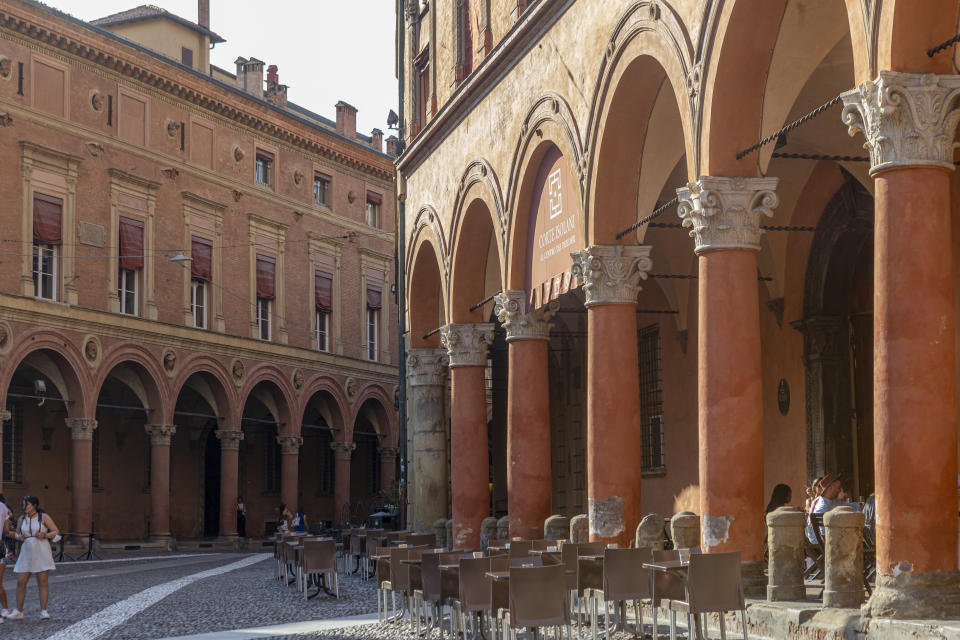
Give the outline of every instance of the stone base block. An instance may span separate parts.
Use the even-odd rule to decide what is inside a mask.
[[[877,584],[870,599],[862,608],[862,616],[869,617],[905,619],[939,619],[960,617],[960,571],[920,573],[901,572],[896,575],[877,575]]]
[[[745,597],[758,598],[762,598],[766,596],[768,582],[766,573],[767,565],[765,562],[743,562],[741,565],[741,581],[743,588]]]
[[[793,601],[804,601],[806,598],[806,587],[803,583],[792,585],[767,585],[767,600],[773,602],[782,601],[786,602]]]

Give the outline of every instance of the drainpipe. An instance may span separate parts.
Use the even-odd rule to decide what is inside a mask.
[[[397,249],[395,253],[395,267],[398,302],[398,339],[399,419],[398,439],[400,463],[400,486],[401,490],[400,519],[401,529],[406,529],[407,519],[407,408],[405,352],[406,329],[405,268],[405,207],[406,191],[401,173],[397,169],[395,177],[395,198],[398,222],[395,226],[397,230]],[[397,49],[398,107],[399,111],[397,155],[395,162],[399,162],[404,150],[405,121],[404,98],[405,68],[405,21],[404,0],[397,0],[396,7]]]

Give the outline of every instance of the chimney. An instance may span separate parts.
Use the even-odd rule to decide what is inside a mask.
[[[336,128],[337,132],[346,137],[352,139],[356,138],[356,117],[357,109],[351,105],[343,101],[339,101],[336,105]]]
[[[382,152],[383,133],[380,129],[374,128],[371,133],[372,141],[372,146],[377,152]]]
[[[209,0],[198,0],[198,25],[205,28],[209,29],[210,23],[210,15]]]
[[[248,60],[242,57],[238,57],[235,61],[236,69],[236,80],[237,88],[246,91],[246,78],[245,67]]]
[[[245,89],[247,93],[259,98],[263,99],[263,72],[264,62],[252,57],[244,66],[245,70]]]
[[[265,97],[267,101],[281,107],[286,107],[287,101],[287,86],[279,84],[278,65],[270,65],[267,70],[267,85]]]
[[[398,145],[399,139],[394,135],[392,135],[387,138],[386,145],[386,153],[391,157],[396,158],[398,155]]]

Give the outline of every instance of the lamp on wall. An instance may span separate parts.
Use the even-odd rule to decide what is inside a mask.
[[[182,250],[178,250],[176,254],[172,257],[168,257],[168,261],[177,263],[188,262],[192,260],[192,258],[184,255]]]

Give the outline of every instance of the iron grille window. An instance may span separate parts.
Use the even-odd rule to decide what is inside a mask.
[[[101,467],[100,462],[100,456],[101,430],[99,429],[94,429],[92,439],[92,484],[94,488],[102,488],[101,483],[101,475],[100,471]]]
[[[266,458],[265,463],[265,492],[270,493],[276,493],[280,491],[281,477],[281,455],[280,446],[277,440],[275,430],[271,429],[266,432],[266,445],[264,448]]]
[[[642,438],[642,471],[661,470],[664,466],[664,453],[662,407],[662,377],[659,326],[655,324],[638,329],[638,350],[639,384]]]
[[[10,404],[9,409],[12,418],[3,425],[2,451],[3,459],[3,470],[2,479],[4,483],[19,484],[23,483],[22,466],[22,407],[18,404]]]
[[[330,438],[322,438],[320,446],[320,457],[322,464],[318,474],[319,486],[319,495],[327,496],[333,494],[334,485],[335,459],[334,450],[330,447]]]

